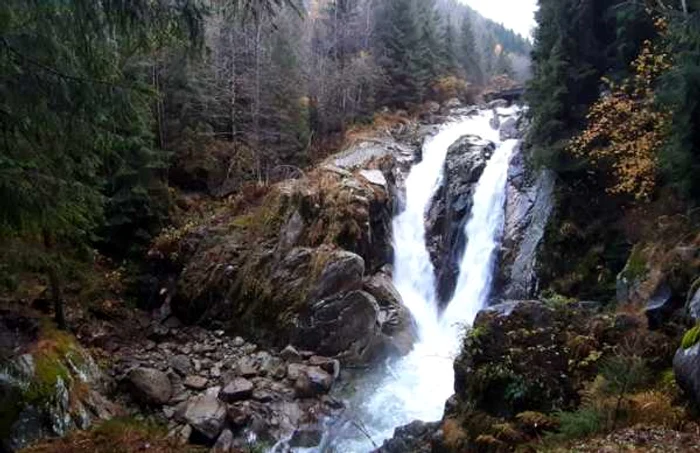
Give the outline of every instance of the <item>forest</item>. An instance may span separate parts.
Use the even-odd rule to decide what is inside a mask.
[[[52,276],[54,297],[58,299],[60,272],[71,272],[71,264],[95,261],[93,249],[116,260],[139,260],[157,233],[171,222],[174,190],[224,197],[238,191],[245,182],[265,183],[307,166],[339,146],[343,133],[354,125],[369,123],[383,107],[414,109],[427,100],[472,95],[495,75],[508,74],[521,81],[526,76],[529,41],[455,3],[407,0],[380,2],[361,0],[315,1],[305,4],[283,1],[92,1],[42,1],[5,1],[0,10],[2,33],[2,164],[0,168],[1,227],[5,244],[0,274],[5,285],[15,285],[18,273],[43,269]]]

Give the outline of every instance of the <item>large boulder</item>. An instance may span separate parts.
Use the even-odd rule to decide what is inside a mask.
[[[71,335],[43,325],[35,318],[0,312],[0,424],[0,451],[15,451],[46,437],[56,437],[66,435],[71,429],[86,429],[94,423],[118,415],[121,410],[104,396],[107,380],[88,351],[80,346]]]
[[[183,412],[177,416],[186,422],[197,432],[205,437],[210,441],[215,441],[223,430],[227,412],[225,406],[217,397],[216,392],[206,392],[195,397],[188,402]]]
[[[380,309],[380,318],[381,330],[386,350],[390,354],[404,355],[410,351],[417,338],[417,325],[411,313],[403,303],[401,296],[387,273],[381,272],[366,279],[364,283],[364,290],[376,299]]]
[[[172,386],[170,380],[166,374],[156,369],[140,367],[132,370],[128,376],[128,380],[134,395],[137,399],[147,404],[162,405],[168,402],[172,395]]]
[[[471,135],[467,135],[455,142],[448,150],[444,166],[444,175],[442,183],[431,202],[428,212],[426,226],[426,234],[431,260],[435,268],[438,298],[441,303],[446,303],[451,299],[454,293],[459,272],[459,263],[466,247],[467,240],[464,229],[473,205],[473,192],[495,148],[494,144]]]
[[[489,307],[478,314],[472,330],[465,338],[462,350],[455,363],[455,392],[461,403],[495,417],[512,417],[524,411],[548,412],[571,409],[578,403],[584,383],[595,375],[595,357],[599,358],[609,344],[621,342],[623,338],[641,327],[634,317],[629,319],[622,315],[618,318],[596,314],[595,308],[581,303],[558,306],[535,301],[511,301]]]
[[[381,341],[382,325],[406,324],[408,317],[400,302],[380,310],[372,294],[361,293],[366,277],[374,274],[393,260],[391,225],[399,191],[395,182],[399,174],[395,147],[390,144],[364,143],[330,159],[301,179],[287,181],[274,185],[259,206],[241,214],[229,214],[225,209],[198,226],[156,242],[150,256],[177,262],[169,266],[182,268],[177,281],[177,292],[172,301],[173,312],[181,319],[220,328],[232,328],[282,347],[290,343],[304,347],[310,345],[324,354],[359,360],[358,354],[366,358],[379,356],[385,342]],[[329,317],[343,317],[343,323]]]
[[[371,360],[381,344],[381,328],[379,321],[380,309],[376,299],[371,295],[363,291],[352,291],[316,302],[297,318],[293,339],[293,343],[305,348],[313,348],[322,355],[337,355],[347,362],[361,362]]]
[[[700,343],[696,343],[692,345],[687,345],[678,349],[674,357],[673,366],[676,381],[681,389],[688,395],[695,405],[700,405]]]

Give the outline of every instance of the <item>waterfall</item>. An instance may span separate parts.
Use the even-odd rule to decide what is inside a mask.
[[[500,141],[498,132],[491,127],[492,111],[481,111],[476,115],[447,124],[423,146],[423,160],[412,168],[406,182],[406,208],[393,222],[395,256],[394,283],[418,324],[419,338],[412,352],[390,364],[379,382],[372,382],[361,390],[362,399],[354,410],[364,432],[339,440],[335,452],[366,452],[374,448],[368,437],[377,445],[392,436],[395,428],[416,420],[435,421],[442,417],[445,402],[453,393],[453,361],[459,350],[462,333],[485,303],[490,291],[495,254],[503,228],[506,178],[510,159],[517,140]],[[439,314],[435,288],[434,272],[426,246],[425,213],[443,178],[442,173],[448,147],[468,133],[494,142],[497,146],[477,184],[471,216],[466,226],[468,242],[461,264],[455,295],[443,313]],[[518,110],[511,108],[497,111],[500,116],[516,115]]]

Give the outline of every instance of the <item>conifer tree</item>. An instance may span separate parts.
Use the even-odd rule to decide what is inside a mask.
[[[477,84],[484,84],[484,78],[478,53],[476,40],[472,29],[471,20],[469,16],[465,14],[461,22],[460,32],[459,61],[465,72],[468,80]]]
[[[416,19],[416,0],[387,0],[382,8],[377,22],[378,50],[378,61],[387,77],[387,82],[379,92],[385,104],[405,107],[410,104],[419,102],[421,95],[416,51],[418,47],[419,29]]]

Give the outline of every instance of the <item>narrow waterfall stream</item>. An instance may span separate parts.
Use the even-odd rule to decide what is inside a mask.
[[[395,218],[393,225],[395,249],[394,283],[418,324],[419,339],[411,353],[389,364],[380,379],[364,383],[358,391],[356,407],[352,408],[355,419],[346,431],[354,431],[351,435],[343,434],[333,443],[334,451],[346,453],[364,453],[371,450],[393,435],[394,429],[415,420],[436,421],[442,417],[445,402],[453,393],[453,361],[459,349],[461,335],[485,303],[491,286],[493,264],[503,225],[506,180],[510,158],[517,140],[500,141],[498,131],[491,127],[492,111],[484,110],[475,115],[447,124],[423,146],[423,160],[412,168],[406,182],[406,210]],[[463,256],[455,295],[442,314],[438,309],[433,268],[426,245],[425,213],[442,180],[443,167],[449,146],[468,133],[496,143],[496,149],[477,185],[471,216],[466,227],[468,244]],[[515,109],[502,109],[498,112],[501,116],[518,114]]]

